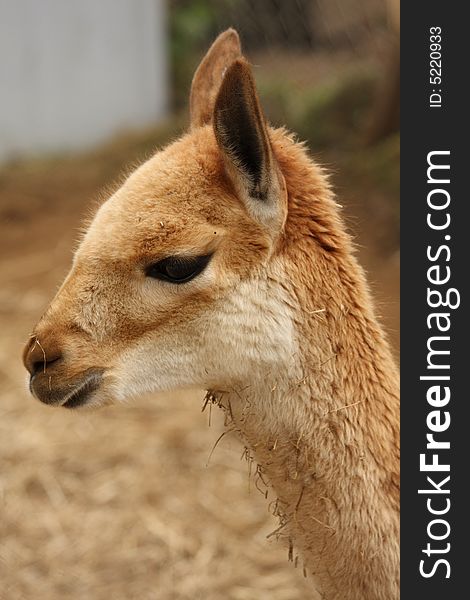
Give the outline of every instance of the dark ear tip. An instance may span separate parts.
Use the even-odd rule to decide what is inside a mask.
[[[244,57],[240,57],[232,61],[225,71],[221,85],[215,102],[214,111],[214,124],[217,132],[218,117],[227,110],[233,113],[237,105],[245,104],[248,106],[255,107],[259,104],[257,95],[255,82],[249,62]],[[258,106],[258,111],[261,116],[261,111]]]
[[[234,60],[227,69],[227,74],[231,72],[241,73],[244,71],[250,72],[251,74],[251,68],[248,62],[244,57],[241,57]]]
[[[254,89],[255,88],[254,81],[250,65],[244,56],[233,61],[227,69],[224,75],[221,87],[219,91],[219,96],[223,96],[223,91],[236,86],[243,89],[248,86]]]
[[[266,177],[270,162],[270,149],[265,122],[257,94],[255,84],[250,65],[244,58],[240,57],[234,60],[227,69],[224,75],[214,107],[213,126],[216,139],[220,149],[242,175],[248,183],[251,195],[260,199],[266,194]]]

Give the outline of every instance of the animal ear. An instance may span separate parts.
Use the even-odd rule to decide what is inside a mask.
[[[216,139],[223,156],[226,169],[238,195],[245,203],[252,214],[264,221],[281,218],[281,195],[285,188],[284,180],[276,163],[272,150],[265,119],[260,104],[250,66],[244,59],[238,59],[230,66],[225,75],[216,100],[214,110],[213,125]]]
[[[214,103],[226,70],[236,59],[242,57],[239,37],[235,29],[229,28],[218,36],[197,69],[193,78],[190,95],[190,117],[191,127],[201,126],[210,122],[213,114]]]

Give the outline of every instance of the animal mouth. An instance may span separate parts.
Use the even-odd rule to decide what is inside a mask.
[[[96,391],[100,385],[101,381],[101,376],[95,373],[93,373],[83,382],[72,391],[61,404],[65,408],[71,409],[86,405],[90,399],[92,393]]]
[[[32,376],[30,380],[30,390],[35,397],[45,404],[52,406],[63,406],[70,409],[79,407],[89,403],[93,394],[101,385],[103,378],[104,368],[90,368],[71,380],[66,381],[65,385],[61,385],[61,381],[62,377],[58,374],[37,373]]]

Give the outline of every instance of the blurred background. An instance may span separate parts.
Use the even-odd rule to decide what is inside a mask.
[[[123,175],[179,134],[188,124],[188,92],[193,71],[217,33],[231,25],[237,28],[254,71],[265,111],[272,124],[285,125],[308,143],[313,156],[328,169],[373,289],[379,313],[398,356],[399,212],[399,8],[397,0],[143,0],[17,0],[0,2],[0,600],[116,599],[293,600],[313,597],[300,565],[289,564],[287,551],[273,534],[277,524],[252,480],[238,440],[227,434],[209,456],[224,427],[217,410],[201,412],[203,393],[198,391],[142,398],[128,405],[103,409],[95,413],[75,413],[47,408],[29,397],[20,357],[23,343],[67,272],[78,231],[90,204],[106,197]]]

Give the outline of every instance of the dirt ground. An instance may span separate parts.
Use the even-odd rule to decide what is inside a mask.
[[[274,537],[266,538],[278,525],[269,514],[266,501],[249,480],[247,463],[241,459],[242,449],[234,437],[225,436],[209,459],[211,449],[222,431],[222,420],[216,410],[201,415],[202,391],[145,397],[132,403],[88,413],[51,409],[33,400],[26,391],[26,375],[20,359],[23,343],[68,269],[77,232],[88,205],[101,196],[123,168],[147,153],[157,137],[151,133],[119,140],[104,150],[73,159],[52,159],[11,166],[0,172],[0,596],[1,600],[110,600],[138,599],[179,600],[294,600],[313,597],[309,583],[288,559],[288,552]],[[336,182],[349,223],[357,235],[360,257],[369,272],[379,309],[396,350],[398,346],[398,255],[395,248],[381,245],[380,220],[382,198],[378,191],[362,188],[351,189],[338,166]]]

